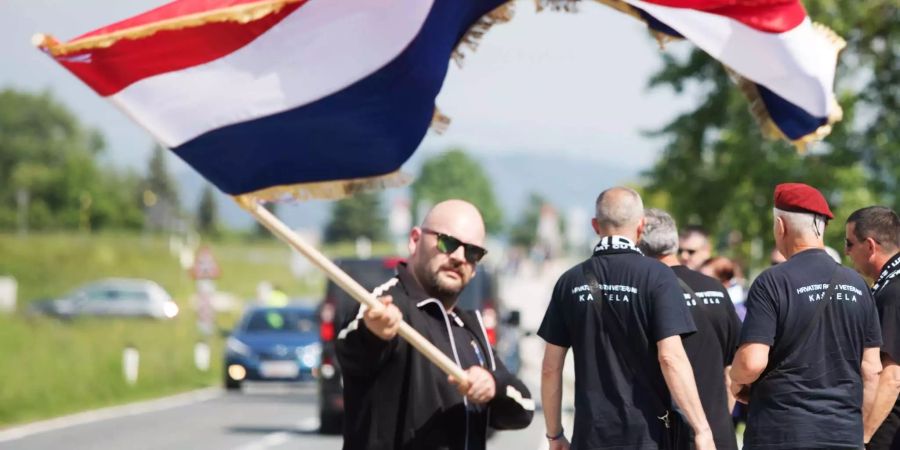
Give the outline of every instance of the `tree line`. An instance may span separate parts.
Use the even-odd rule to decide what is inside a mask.
[[[670,211],[680,224],[699,224],[713,232],[721,250],[753,266],[763,265],[773,244],[771,209],[773,205],[772,191],[777,183],[789,181],[804,182],[820,188],[829,200],[838,220],[826,232],[826,243],[839,250],[843,247],[843,220],[856,208],[878,203],[898,209],[900,201],[900,87],[900,5],[894,0],[806,0],[805,4],[811,17],[824,22],[848,42],[839,59],[836,90],[844,115],[825,141],[801,152],[786,142],[767,139],[761,135],[745,100],[721,65],[703,52],[695,49],[682,59],[664,53],[664,65],[649,81],[650,89],[668,88],[681,93],[689,86],[702,95],[694,108],[676,117],[661,129],[650,134],[664,141],[662,151],[655,164],[644,175],[642,186],[649,197]]]
[[[821,19],[848,41],[839,61],[836,91],[845,115],[825,141],[802,153],[786,142],[764,139],[748,109],[747,103],[720,64],[696,48],[681,58],[665,52],[662,66],[649,80],[649,88],[702,93],[695,106],[648,135],[658,138],[661,150],[656,162],[637,182],[649,205],[665,208],[683,225],[699,224],[711,231],[721,251],[752,266],[762,265],[772,244],[771,227],[772,189],[779,182],[798,181],[815,185],[826,194],[840,220],[859,207],[877,203],[900,209],[900,88],[900,8],[894,0],[810,0],[805,3],[811,17]],[[208,185],[193,212],[185,214],[174,183],[165,171],[164,149],[155,148],[145,175],[100,163],[106,145],[100,132],[81,125],[75,116],[48,94],[31,94],[8,89],[0,91],[0,230],[22,229],[51,230],[155,229],[188,225],[207,233],[221,232],[213,190]],[[536,223],[545,199],[532,192],[527,205],[516,219],[504,218],[488,177],[476,160],[458,148],[426,159],[411,190],[411,207],[414,214],[425,206],[451,197],[467,199],[481,208],[489,233],[506,235],[513,244],[527,246],[534,244]],[[369,193],[335,202],[323,235],[328,242],[351,241],[361,235],[377,241],[388,239],[383,194]],[[825,237],[835,249],[842,246],[840,226],[830,226]]]

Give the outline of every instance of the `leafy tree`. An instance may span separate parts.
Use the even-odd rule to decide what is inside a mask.
[[[134,228],[140,225],[140,211],[134,195],[138,187],[138,180],[130,173],[120,173],[112,168],[98,166],[97,159],[106,144],[97,130],[85,128],[69,110],[55,100],[49,93],[35,94],[7,89],[0,91],[0,181],[0,228],[11,229],[19,219],[19,204],[22,200],[28,228],[43,229],[71,229]]]
[[[687,86],[702,93],[700,102],[694,109],[679,116],[654,134],[667,142],[660,158],[646,174],[645,192],[667,200],[669,209],[680,223],[700,223],[731,245],[732,256],[759,264],[773,245],[771,209],[773,205],[772,192],[776,184],[789,181],[805,182],[820,188],[829,199],[837,218],[826,234],[826,243],[837,248],[841,247],[842,221],[853,209],[879,201],[900,207],[900,196],[896,195],[900,173],[900,89],[895,88],[900,84],[900,17],[896,2],[889,0],[858,2],[846,0],[810,0],[805,3],[812,17],[822,19],[848,42],[838,69],[838,99],[844,110],[844,119],[834,129],[827,141],[802,154],[788,143],[763,139],[749,112],[746,101],[733,84],[720,64],[696,48],[684,59],[666,54],[663,67],[648,83],[655,88],[666,86],[682,93]]]
[[[205,184],[197,209],[196,220],[198,229],[202,233],[210,235],[214,235],[218,233],[218,206],[215,199],[213,188],[209,184]]]
[[[448,199],[456,198],[468,201],[477,206],[484,218],[488,233],[496,233],[501,230],[503,221],[502,212],[499,207],[488,176],[477,162],[460,149],[452,149],[441,154],[430,158],[424,162],[419,177],[412,186],[412,205],[418,205],[424,202],[432,204]]]
[[[511,244],[528,248],[532,247],[535,243],[537,239],[537,231],[541,209],[546,202],[545,198],[539,194],[533,192],[530,193],[528,202],[519,219],[509,230],[509,237]]]
[[[147,175],[144,181],[144,199],[146,208],[147,224],[150,229],[159,230],[170,230],[175,228],[180,216],[180,205],[177,184],[168,172],[166,161],[167,151],[159,145],[155,145],[148,163]]]
[[[340,200],[333,204],[330,220],[325,229],[324,240],[330,243],[352,241],[359,237],[364,236],[373,241],[385,240],[386,234],[386,218],[379,193],[369,193],[365,192],[356,194],[351,197]]]
[[[156,144],[153,149],[151,157],[148,163],[148,170],[145,187],[155,195],[158,201],[167,202],[175,208],[179,208],[179,198],[177,184],[168,172],[166,161],[167,150]]]

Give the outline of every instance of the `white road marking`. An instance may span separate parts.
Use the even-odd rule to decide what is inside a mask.
[[[315,432],[319,430],[320,426],[320,422],[318,417],[308,417],[299,421],[296,426],[299,432]]]
[[[32,435],[100,421],[160,411],[210,400],[222,396],[223,392],[221,388],[213,387],[189,392],[159,399],[94,410],[9,428],[0,431],[0,443],[20,439]]]
[[[237,448],[236,450],[264,450],[268,448],[281,445],[289,441],[291,437],[290,433],[284,431],[268,434],[258,441],[247,444]]]

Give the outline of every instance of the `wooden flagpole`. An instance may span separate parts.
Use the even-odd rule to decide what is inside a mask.
[[[326,274],[326,276],[360,303],[372,309],[384,308],[382,304],[368,291],[315,248],[302,240],[298,235],[252,197],[247,195],[233,197],[236,202],[276,236],[308,259]],[[401,320],[398,334],[444,372],[459,381],[460,385],[464,386],[468,384],[466,373],[452,360],[407,323]]]

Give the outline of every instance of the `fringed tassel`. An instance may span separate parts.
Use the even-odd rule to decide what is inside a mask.
[[[633,7],[629,4],[621,0],[594,0],[600,3],[632,17],[646,24],[646,20],[641,15],[638,10]],[[658,31],[650,29],[648,25],[648,29],[659,45],[660,50],[665,50],[665,46],[670,42],[682,40],[682,38],[678,36],[674,36]]]
[[[832,106],[832,112],[826,124],[821,126],[811,133],[797,139],[789,139],[775,123],[771,117],[760,95],[755,83],[739,75],[731,69],[726,67],[729,74],[749,102],[750,110],[764,136],[774,139],[783,139],[791,142],[800,153],[805,153],[807,147],[811,144],[823,140],[832,130],[832,124],[842,119],[842,109],[835,101]]]
[[[662,32],[654,30],[650,30],[652,35],[656,40],[658,44],[660,51],[665,51],[667,43],[683,40],[683,38],[677,36],[673,36],[669,34]]]
[[[559,11],[573,13],[578,12],[578,5],[581,0],[535,0],[535,5],[537,12],[540,12],[547,8],[554,11]]]
[[[646,22],[637,10],[627,3],[623,1],[619,0],[594,0],[600,3],[630,16],[645,23]]]
[[[78,51],[96,48],[106,48],[111,46],[122,39],[138,39],[150,36],[160,31],[175,30],[200,26],[211,23],[231,22],[246,23],[260,19],[271,14],[279,12],[286,4],[299,2],[303,0],[264,0],[256,2],[240,4],[224,8],[186,15],[99,35],[92,36],[62,44],[49,35],[37,34],[31,39],[33,44],[55,56],[60,56]]]
[[[463,46],[472,52],[476,51],[481,39],[494,25],[507,22],[511,20],[514,14],[514,1],[508,1],[480,18],[477,22],[470,27],[457,45],[453,52],[451,57],[458,66],[461,68],[465,57],[463,50]]]
[[[433,117],[429,128],[437,134],[443,134],[448,128],[452,120],[447,116],[441,113],[440,109],[436,107],[434,108]]]
[[[406,186],[414,179],[409,175],[400,171],[396,171],[388,174],[373,177],[354,179],[307,183],[294,185],[276,186],[236,196],[238,198],[245,197],[264,202],[302,201],[316,199],[335,200],[351,196],[357,193],[383,190],[387,188]]]
[[[832,99],[831,112],[826,123],[814,131],[798,139],[790,139],[779,129],[772,119],[759,93],[755,83],[739,75],[727,67],[725,68],[749,102],[751,112],[765,136],[772,138],[791,141],[800,153],[804,153],[808,145],[822,140],[831,133],[833,124],[841,120],[843,116],[842,108],[836,101]],[[814,31],[830,43],[836,55],[846,46],[846,41],[825,25],[813,23]]]
[[[846,47],[846,41],[840,36],[828,27],[820,23],[816,22],[812,24],[812,26],[815,32],[830,42],[836,54]]]

